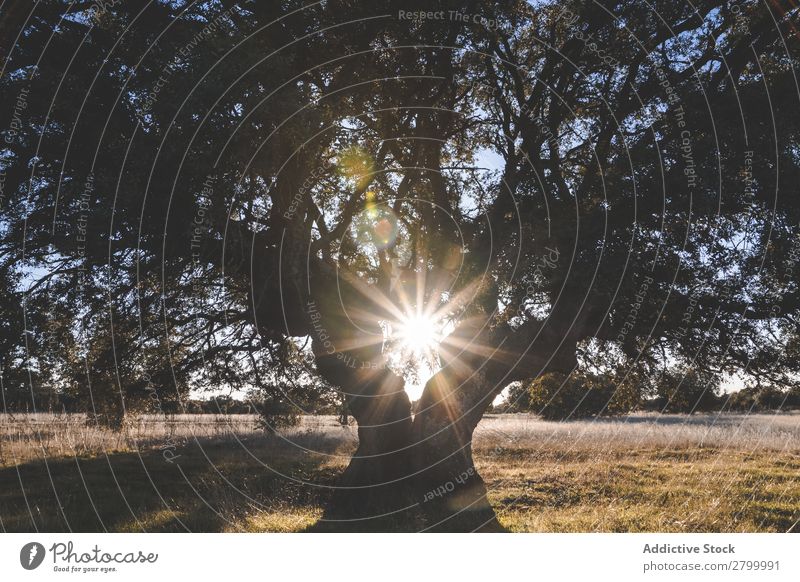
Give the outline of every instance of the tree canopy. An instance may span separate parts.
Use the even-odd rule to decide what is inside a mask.
[[[621,387],[634,378],[655,383],[677,365],[711,384],[731,373],[778,388],[797,386],[800,230],[797,6],[786,1],[611,2],[385,1],[261,2],[9,2],[0,36],[6,51],[0,86],[4,103],[0,253],[3,377],[6,385],[47,386],[80,399],[103,393],[133,409],[143,403],[180,401],[192,389],[266,390],[289,404],[341,392],[359,424],[360,448],[344,480],[351,487],[373,486],[372,513],[398,481],[420,498],[429,486],[469,472],[458,506],[491,521],[469,447],[473,428],[497,394],[509,385],[557,373],[564,383],[574,370],[617,370]],[[429,350],[403,340],[418,325],[431,325]],[[404,385],[425,384],[413,419]],[[429,504],[431,514],[448,519],[453,506]]]

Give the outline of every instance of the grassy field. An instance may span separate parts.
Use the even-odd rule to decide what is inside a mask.
[[[120,434],[86,426],[82,416],[40,415],[0,416],[0,529],[8,531],[302,531],[317,524],[325,502],[356,445],[355,427],[340,427],[333,417],[306,417],[299,427],[271,436],[257,430],[253,416],[206,416],[144,417]],[[489,488],[489,495],[502,523],[509,531],[649,531],[680,532],[756,531],[798,531],[800,514],[800,414],[760,415],[638,415],[601,421],[546,422],[529,415],[488,416],[480,425],[475,438],[476,463]]]

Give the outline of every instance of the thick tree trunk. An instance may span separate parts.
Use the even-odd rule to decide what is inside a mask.
[[[346,357],[341,354],[318,356],[317,365],[328,380],[353,387],[347,395],[348,407],[358,423],[359,446],[339,481],[323,517],[323,527],[362,531],[367,530],[496,531],[500,529],[494,512],[486,498],[486,488],[474,465],[471,446],[473,432],[495,392],[487,384],[488,378],[480,371],[466,378],[459,378],[446,370],[438,372],[428,383],[412,423],[410,401],[404,389],[404,380],[386,368],[360,364],[351,351]]]
[[[388,370],[382,370],[360,384],[357,392],[347,395],[348,407],[358,424],[359,446],[339,481],[324,516],[325,521],[338,521],[345,528],[348,524],[355,529],[384,529],[387,524],[410,519],[409,514],[414,512],[414,501],[412,497],[408,462],[411,442],[411,408],[409,399],[404,389],[403,380]]]
[[[404,380],[385,366],[381,331],[374,318],[384,315],[380,295],[342,278],[338,285],[339,293],[321,293],[304,307],[318,371],[329,382],[345,392],[349,409],[358,423],[359,447],[343,474],[323,517],[322,528],[358,530],[498,531],[502,529],[487,498],[487,489],[476,469],[472,454],[472,439],[475,428],[498,391],[515,378],[514,368],[541,371],[558,359],[554,351],[572,355],[560,364],[574,361],[574,348],[553,342],[554,333],[536,328],[533,336],[503,327],[492,327],[487,320],[478,318],[462,322],[442,345],[443,367],[427,384],[412,422],[410,401],[404,389]],[[352,319],[365,312],[371,315],[366,320]],[[336,281],[331,274],[322,272],[329,280]]]
[[[468,378],[461,379],[446,368],[431,378],[426,387],[413,423],[413,446],[412,466],[415,476],[415,495],[427,520],[426,531],[501,531],[496,515],[488,501],[486,487],[475,467],[472,454],[472,437],[476,427],[495,392],[488,384],[485,374],[478,372]]]
[[[412,429],[413,446],[411,463],[415,478],[415,495],[426,518],[428,531],[503,531],[488,500],[485,483],[475,468],[472,452],[472,440],[475,429],[496,395],[510,382],[528,377],[534,377],[548,369],[570,369],[575,363],[575,343],[563,340],[564,335],[549,328],[536,328],[533,336],[506,328],[493,328],[485,321],[478,319],[465,322],[446,339],[442,351],[444,355],[443,368],[428,381],[418,406]]]
[[[410,414],[410,402],[403,388],[403,380],[385,369],[359,385],[359,393],[349,395],[349,408],[358,423],[359,446],[342,476],[323,518],[325,524],[336,529],[393,531],[399,529],[434,531],[501,531],[496,516],[486,497],[486,488],[474,465],[471,446],[473,432],[492,397],[487,392],[485,375],[476,374],[471,381],[459,385],[445,372],[440,372],[429,381],[413,423]]]
[[[384,367],[361,364],[367,357],[377,358],[376,351],[366,348],[333,355],[318,354],[317,365],[328,380],[340,386],[351,386],[354,391],[348,398],[350,410],[359,424],[359,447],[344,474],[324,518],[358,530],[385,530],[408,529],[430,531],[502,531],[486,495],[486,487],[475,467],[472,455],[472,435],[484,412],[501,386],[492,385],[492,380],[498,378],[498,367],[483,361],[484,353],[469,353],[451,361],[428,381],[412,423],[410,404],[401,378]],[[461,333],[474,333],[474,329],[465,326]]]

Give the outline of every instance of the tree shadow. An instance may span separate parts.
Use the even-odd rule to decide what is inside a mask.
[[[38,460],[0,469],[0,482],[6,484],[0,491],[0,527],[7,532],[104,532],[258,531],[262,529],[281,531],[295,531],[318,516],[339,471],[324,465],[324,456],[294,453],[294,459],[257,446],[245,449],[235,442],[210,439],[183,445],[170,451],[118,452],[89,457]],[[272,516],[274,523],[265,522],[264,515]]]
[[[327,506],[342,469],[329,466],[326,457],[295,451],[289,453],[277,451],[271,441],[248,443],[247,450],[233,440],[201,439],[167,451],[152,449],[140,452],[110,452],[104,455],[42,459],[0,469],[0,530],[8,532],[206,532],[233,531],[366,532],[425,532],[431,525],[418,507],[379,518],[348,520],[326,518],[322,509]],[[436,531],[468,531],[475,529],[453,521],[436,527]]]

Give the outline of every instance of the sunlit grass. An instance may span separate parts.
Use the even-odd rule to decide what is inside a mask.
[[[267,532],[278,533],[285,533],[301,531],[310,528],[322,517],[322,508],[317,507],[299,509],[295,508],[286,508],[280,511],[262,512],[248,517],[236,524],[240,527],[227,531]]]
[[[0,428],[4,456],[11,450],[21,462],[15,465],[7,455],[0,471],[0,524],[5,531],[227,531],[274,532],[305,531],[320,519],[331,488],[356,446],[355,427],[339,427],[333,417],[306,418],[301,426],[276,436],[259,432],[250,416],[223,423],[201,418],[197,428],[177,420],[172,426],[153,418],[124,436],[96,429],[86,430],[78,419],[49,417],[42,426],[20,426],[19,416],[16,423],[5,422]],[[712,424],[713,417],[665,417],[655,425],[651,416],[639,415],[630,422],[604,420],[600,422],[549,423],[524,415],[485,418],[475,438],[475,462],[489,489],[489,497],[503,525],[511,531],[789,531],[800,516],[800,415],[730,417]],[[165,442],[176,442],[176,462],[166,462],[161,449]],[[58,442],[69,437],[71,446]]]
[[[479,469],[486,479],[493,505],[498,508],[501,523],[512,531],[565,532],[603,531],[608,532],[644,532],[788,531],[800,516],[800,456],[788,453],[762,456],[727,450],[688,449],[675,456],[666,455],[660,450],[641,450],[602,456],[579,454],[568,455],[558,458],[552,455],[507,459],[479,456]]]

